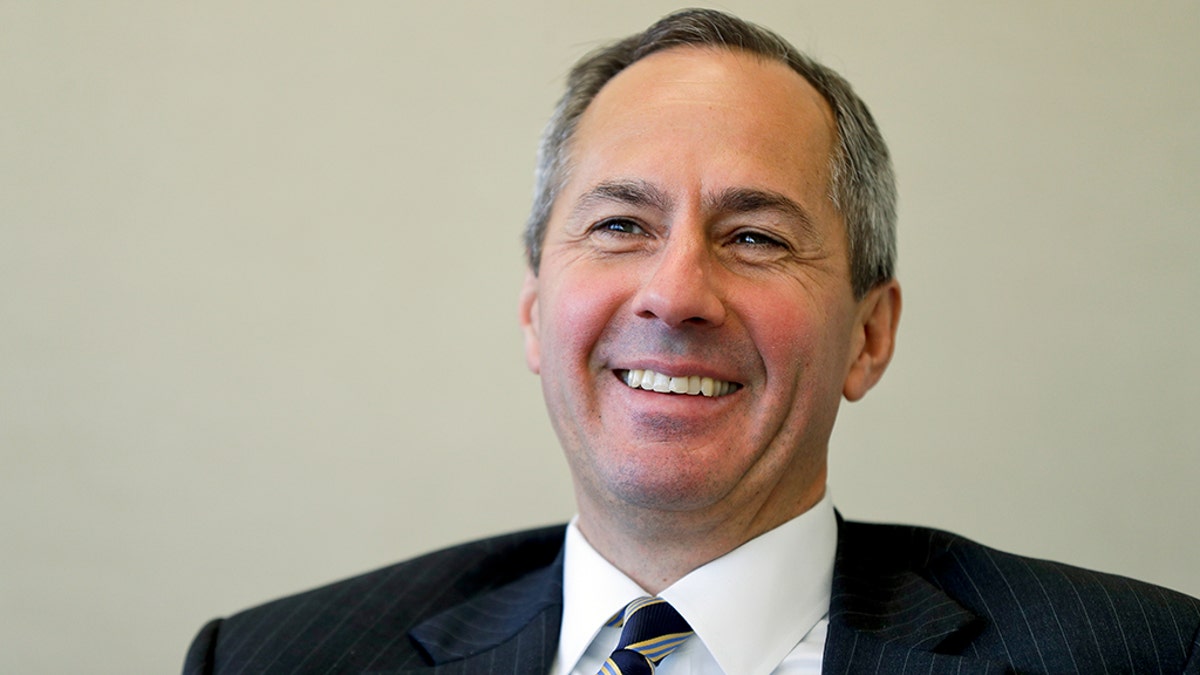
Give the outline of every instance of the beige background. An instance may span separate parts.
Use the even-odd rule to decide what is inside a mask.
[[[580,3],[529,0],[516,3],[0,3],[0,673],[158,673],[177,669],[191,635],[208,618],[466,538],[562,520],[573,512],[565,468],[520,351],[514,304],[522,270],[518,234],[527,207],[535,141],[571,61],[600,42],[641,28],[675,5],[648,0]],[[1001,548],[1127,574],[1200,595],[1200,544],[1196,536],[1200,384],[1200,188],[1200,4],[1193,2],[786,2],[722,4],[776,29],[844,73],[871,104],[894,150],[901,186],[901,276],[907,298],[898,357],[879,389],[844,411],[832,448],[834,499],[848,517],[921,523],[956,530]]]

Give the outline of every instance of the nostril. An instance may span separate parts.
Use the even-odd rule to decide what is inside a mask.
[[[724,303],[711,288],[704,285],[697,285],[685,289],[666,292],[651,287],[643,288],[635,299],[634,309],[637,316],[646,319],[657,319],[672,327],[720,325],[724,320],[725,314]]]

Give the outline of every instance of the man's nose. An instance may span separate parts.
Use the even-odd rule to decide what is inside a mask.
[[[660,320],[672,328],[687,325],[704,325],[717,326],[724,322],[726,314],[725,304],[717,286],[714,274],[717,263],[713,258],[708,243],[703,237],[686,235],[681,232],[674,232],[665,244],[647,263],[652,267],[634,299],[634,308],[638,316]]]

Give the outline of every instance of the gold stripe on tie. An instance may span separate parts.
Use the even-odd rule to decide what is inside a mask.
[[[678,612],[662,599],[655,597],[642,597],[631,602],[608,622],[606,626],[623,626],[622,632],[616,649],[601,667],[598,675],[652,675],[657,665],[674,651],[694,633]]]

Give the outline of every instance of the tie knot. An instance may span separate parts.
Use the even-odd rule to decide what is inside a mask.
[[[616,650],[601,669],[600,675],[648,675],[653,672],[655,666],[670,654],[693,633],[691,628],[678,612],[661,598],[644,597],[633,601],[608,624],[623,627]]]

